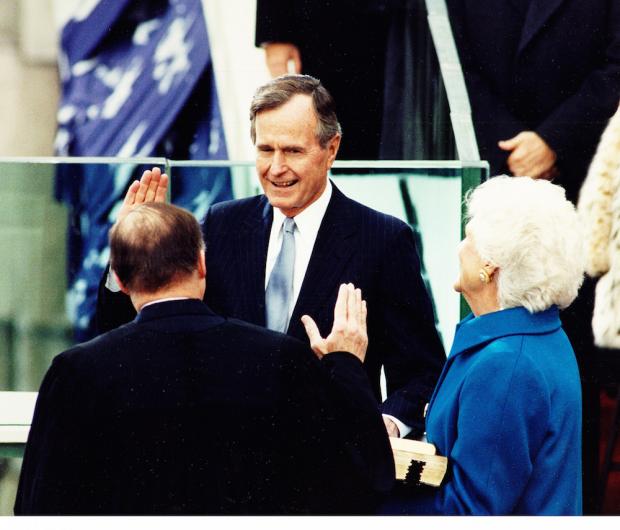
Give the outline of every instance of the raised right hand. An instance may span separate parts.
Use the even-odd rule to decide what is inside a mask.
[[[150,202],[165,202],[168,183],[168,176],[157,167],[152,168],[154,169],[144,171],[140,180],[135,180],[130,186],[127,192],[117,218],[116,223],[124,219],[131,210],[138,205]]]
[[[362,298],[361,291],[350,284],[341,284],[334,310],[334,320],[332,330],[326,338],[321,337],[319,329],[313,319],[306,314],[301,319],[310,340],[310,346],[319,358],[336,351],[345,351],[353,354],[362,362],[364,362],[368,341],[366,322],[367,318],[367,310],[366,303]]]

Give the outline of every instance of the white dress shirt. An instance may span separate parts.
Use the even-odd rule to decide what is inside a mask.
[[[308,266],[317,235],[332,194],[332,185],[328,179],[327,185],[320,197],[300,213],[293,218],[295,223],[294,237],[295,241],[295,256],[293,282],[293,299],[289,309],[289,320],[295,306]],[[265,289],[267,288],[268,282],[282,245],[282,228],[285,216],[279,209],[273,208],[273,221],[269,238],[265,272]]]

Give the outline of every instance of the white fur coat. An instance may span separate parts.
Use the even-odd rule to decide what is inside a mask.
[[[620,348],[620,109],[612,118],[602,137],[580,193],[578,209],[584,228],[587,261],[586,266],[586,273],[593,277],[601,276],[596,286],[595,305],[592,323],[595,342],[598,346],[610,348]]]

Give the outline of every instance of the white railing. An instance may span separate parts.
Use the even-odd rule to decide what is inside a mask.
[[[26,443],[32,420],[37,396],[37,392],[12,392],[2,391],[0,394],[0,455],[5,447],[10,446],[22,446]]]

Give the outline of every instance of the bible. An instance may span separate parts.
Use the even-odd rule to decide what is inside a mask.
[[[414,486],[424,485],[434,487],[439,487],[444,479],[447,469],[447,457],[437,455],[435,446],[429,443],[419,441],[389,437],[394,457],[396,472],[396,479],[402,482],[406,485]]]

